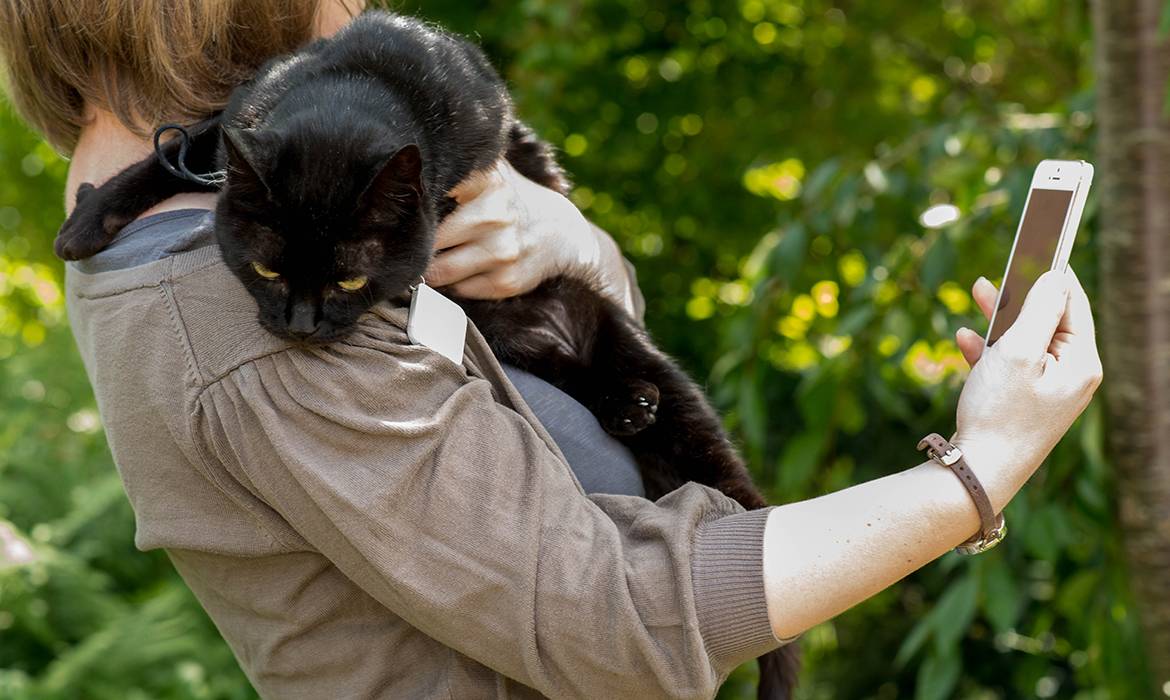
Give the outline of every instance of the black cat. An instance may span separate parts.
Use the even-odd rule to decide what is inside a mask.
[[[564,194],[569,186],[549,147],[516,118],[505,86],[480,50],[462,39],[410,18],[369,11],[336,35],[266,64],[253,80],[236,90],[223,114],[194,128],[185,165],[194,172],[227,171],[215,215],[216,234],[225,262],[258,301],[260,322],[274,334],[298,342],[325,342],[343,336],[372,304],[404,294],[429,265],[436,224],[456,206],[445,194],[472,173],[489,168],[503,156],[526,177]],[[565,274],[548,280],[528,294],[500,301],[456,299],[484,335],[498,359],[536,374],[578,399],[634,453],[652,500],[691,480],[717,488],[751,510],[766,505],[702,391],[657,347],[631,317],[584,279]],[[215,191],[220,184],[172,177],[153,156],[127,169],[98,189],[85,185],[78,191],[77,206],[55,241],[58,256],[78,260],[100,251],[119,230],[151,206],[183,191]],[[787,646],[761,658],[760,698],[790,698],[797,667],[796,649]],[[161,154],[174,163],[180,140],[163,145]]]

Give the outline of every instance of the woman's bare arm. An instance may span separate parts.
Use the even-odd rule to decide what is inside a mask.
[[[780,506],[770,513],[764,535],[764,569],[769,618],[777,638],[792,637],[866,599],[943,554],[978,531],[980,521],[973,501],[952,471],[928,461],[911,469],[811,500]],[[964,328],[957,338],[966,359],[975,365],[959,401],[957,445],[965,452],[968,464],[982,482],[996,511],[1001,512],[1088,403],[1101,378],[1101,364],[1096,350],[1091,313],[1083,290],[1072,274],[1048,273],[1034,287],[1016,324],[993,347],[982,353],[982,337]],[[981,279],[973,294],[986,315],[995,303],[995,288]]]

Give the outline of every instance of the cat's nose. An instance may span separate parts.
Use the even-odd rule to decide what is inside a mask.
[[[305,303],[297,303],[292,306],[288,321],[288,332],[298,338],[306,338],[313,335],[318,329],[319,325],[317,318],[316,310],[313,305]]]

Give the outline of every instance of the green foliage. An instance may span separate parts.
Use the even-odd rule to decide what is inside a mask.
[[[574,199],[587,215],[614,234],[638,268],[653,334],[707,384],[751,460],[754,473],[777,503],[809,497],[912,465],[919,436],[949,429],[965,368],[951,338],[960,325],[984,329],[967,291],[978,275],[1000,276],[1034,164],[1045,157],[1090,157],[1093,131],[1089,26],[1082,5],[1043,0],[1009,3],[831,3],[824,0],[613,0],[468,3],[442,0],[406,8],[476,36],[505,70],[524,117],[561,149],[578,185]],[[59,199],[65,164],[6,115],[0,130],[0,547],[0,697],[249,697],[253,695],[222,642],[162,556],[133,550],[133,522],[102,438],[93,401],[63,318],[60,265],[51,256],[50,241],[62,215]],[[972,560],[951,555],[807,635],[802,698],[1149,698],[1133,605],[1127,593],[1101,411],[1094,405],[1007,512],[1012,534],[997,550]],[[1095,281],[1092,202],[1072,262],[1091,291]],[[939,229],[924,229],[918,218],[930,205],[956,204],[962,218]],[[735,671],[721,696],[752,698],[754,665]]]

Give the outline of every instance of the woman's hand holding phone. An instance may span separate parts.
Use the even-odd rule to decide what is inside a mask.
[[[965,327],[956,333],[957,344],[972,369],[964,387],[958,404],[956,444],[963,450],[971,467],[983,483],[998,513],[1034,472],[1087,405],[1102,379],[1102,367],[1095,340],[1095,329],[1088,298],[1073,271],[1052,271],[1042,274],[1028,294],[1018,318],[994,345],[985,348],[982,336]],[[973,288],[973,298],[989,320],[996,303],[997,289],[982,277]]]

